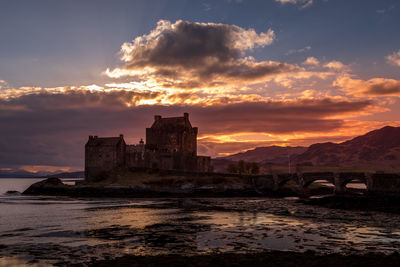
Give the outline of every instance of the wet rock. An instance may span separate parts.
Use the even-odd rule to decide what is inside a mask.
[[[69,186],[64,184],[60,179],[56,178],[48,178],[48,179],[32,184],[28,189],[23,192],[23,194],[34,195],[68,195],[68,190]]]
[[[184,184],[180,186],[180,189],[185,190],[190,190],[194,188],[194,185],[190,183],[188,184]]]
[[[10,190],[6,192],[5,195],[19,195],[22,194],[18,191],[12,190]]]

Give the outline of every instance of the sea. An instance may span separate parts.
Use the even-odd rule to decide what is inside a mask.
[[[361,254],[376,252],[388,254],[400,251],[400,215],[381,212],[372,212],[337,210],[303,204],[296,197],[282,198],[139,198],[122,199],[118,198],[77,198],[46,196],[28,196],[17,193],[5,194],[10,190],[22,192],[32,184],[43,179],[2,178],[0,182],[0,266],[48,266],[65,263],[83,264],[98,259],[110,259],[128,255],[146,255],[177,254],[190,255],[226,252],[243,253],[269,251],[274,250],[304,252],[310,250],[322,254],[335,253],[346,254]],[[78,179],[63,179],[63,183],[74,184]]]

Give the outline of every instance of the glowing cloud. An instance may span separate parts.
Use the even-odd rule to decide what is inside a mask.
[[[305,65],[318,66],[320,63],[318,59],[314,57],[308,57],[303,63],[303,65]]]
[[[354,79],[347,75],[343,75],[345,76],[340,77],[335,80],[334,85],[338,87],[345,92],[350,95],[359,96],[400,96],[400,82],[399,80],[383,78],[373,78],[368,80]]]
[[[335,70],[348,70],[348,67],[341,62],[339,61],[332,61],[330,62],[329,62],[325,64],[324,65],[325,68],[327,68]]]
[[[257,62],[254,58],[245,56],[246,51],[259,47],[264,47],[271,44],[276,36],[271,28],[265,32],[258,33],[253,29],[246,29],[233,25],[210,23],[189,22],[179,20],[174,23],[164,20],[160,20],[155,29],[148,34],[137,37],[131,42],[124,43],[121,48],[121,59],[126,65],[106,70],[105,74],[112,78],[118,78],[126,76],[134,77],[136,81],[146,81],[151,80],[160,87],[178,89],[213,88],[233,85],[240,86],[241,82],[247,84],[261,82],[277,74],[295,71],[298,67],[290,64],[271,61],[263,61]]]

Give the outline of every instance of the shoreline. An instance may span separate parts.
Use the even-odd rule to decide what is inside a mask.
[[[344,195],[332,195],[332,188],[328,188],[324,186],[317,187],[305,194],[300,194],[293,190],[287,188],[279,191],[267,190],[260,190],[251,186],[234,184],[221,186],[203,186],[197,187],[184,185],[179,187],[168,185],[153,185],[139,184],[128,186],[104,185],[87,185],[83,184],[75,185],[67,185],[57,178],[48,178],[48,179],[35,183],[23,192],[22,195],[46,196],[62,196],[82,198],[188,198],[242,198],[240,197],[272,198],[298,197],[298,202],[312,206],[317,206],[334,209],[387,212],[389,213],[400,214],[400,196],[396,195],[389,196],[375,195],[362,195],[359,190],[353,190]]]
[[[313,187],[305,193],[300,194],[290,186],[277,191],[244,183],[230,183],[197,185],[193,183],[187,183],[176,185],[158,183],[148,184],[144,183],[140,184],[126,185],[102,184],[98,183],[90,184],[80,183],[76,185],[67,185],[57,178],[50,178],[33,184],[21,194],[26,195],[41,195],[58,196],[81,197],[89,197],[134,198],[160,198],[171,197],[175,198],[200,197],[275,197],[279,198],[286,197],[308,197],[314,195],[329,194],[333,192],[333,189],[322,185]]]

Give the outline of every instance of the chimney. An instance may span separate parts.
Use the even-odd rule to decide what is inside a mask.
[[[123,134],[121,134],[119,135],[121,139],[123,138]]]
[[[159,115],[155,115],[154,117],[155,121],[159,121],[162,117]]]
[[[184,113],[184,117],[185,119],[189,119],[189,113]]]
[[[92,140],[93,138],[93,136],[91,135],[89,135],[89,140]]]

